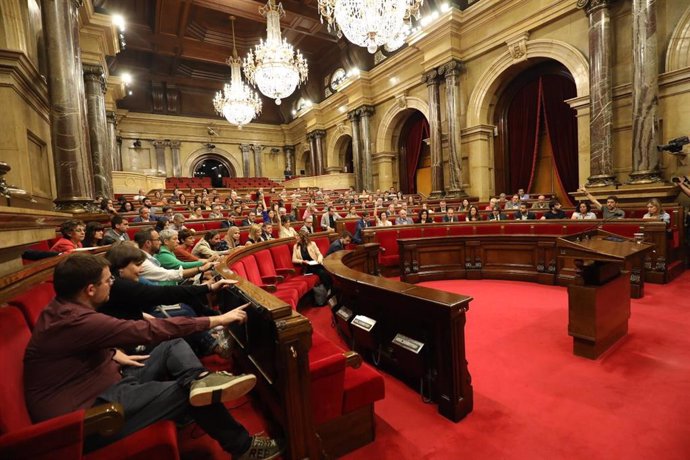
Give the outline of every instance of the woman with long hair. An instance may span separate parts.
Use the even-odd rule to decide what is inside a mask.
[[[276,215],[277,219],[278,229],[278,234],[279,238],[295,238],[299,235],[292,225],[291,219],[287,218],[287,217],[283,220],[278,212]]]
[[[667,224],[670,224],[670,215],[664,211],[661,203],[658,199],[655,198],[648,200],[647,205],[648,212],[643,216],[643,219],[656,220],[662,221]]]
[[[240,231],[239,227],[235,226],[231,226],[226,233],[225,238],[224,236],[224,241],[227,246],[226,250],[233,250],[241,246],[240,241]]]
[[[598,217],[591,211],[591,204],[587,201],[583,201],[578,203],[576,210],[571,217],[572,220],[595,219]]]
[[[85,231],[85,236],[82,244],[84,248],[85,247],[92,247],[101,246],[104,234],[104,227],[101,223],[97,222],[90,222],[86,224]]]
[[[293,248],[293,255],[292,260],[294,264],[301,265],[305,274],[314,274],[318,276],[322,284],[330,291],[332,284],[332,280],[329,274],[322,265],[323,261],[323,256],[315,242],[311,241],[308,232],[300,231],[298,235],[298,239]]]
[[[428,210],[424,209],[422,209],[419,214],[419,222],[420,224],[424,224],[433,223],[434,221],[429,215],[429,214]]]
[[[262,229],[261,225],[257,224],[251,224],[247,241],[244,245],[249,245],[257,243],[262,241],[261,239]]]
[[[379,215],[381,216],[377,215],[377,208],[375,208],[374,213],[374,215],[376,219],[376,225],[379,226],[392,226],[393,222],[388,219],[389,215],[387,211],[382,211]]]
[[[472,221],[480,221],[481,219],[478,208],[476,206],[472,205],[471,205],[467,214],[465,218],[465,220],[469,222]]]

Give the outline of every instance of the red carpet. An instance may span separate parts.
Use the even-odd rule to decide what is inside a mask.
[[[376,404],[377,438],[375,442],[348,455],[345,459],[449,459],[453,458],[488,459],[540,458],[549,459],[690,459],[690,367],[690,271],[669,285],[647,285],[644,299],[633,300],[629,335],[596,362],[572,355],[572,339],[567,334],[567,288],[509,281],[445,281],[422,283],[429,287],[473,296],[466,329],[468,361],[474,387],[474,412],[456,425],[437,414],[436,405],[424,404],[414,391],[386,374],[386,399]],[[329,308],[306,310],[316,329],[344,345],[330,325]]]

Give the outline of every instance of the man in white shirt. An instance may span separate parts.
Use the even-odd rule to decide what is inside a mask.
[[[186,278],[192,277],[213,267],[213,263],[209,262],[199,267],[184,269],[180,267],[177,269],[166,269],[161,266],[159,261],[155,259],[154,255],[159,252],[162,243],[158,233],[154,230],[150,228],[145,228],[136,233],[134,237],[135,241],[139,247],[146,256],[146,260],[141,264],[140,277],[159,285],[174,285]]]

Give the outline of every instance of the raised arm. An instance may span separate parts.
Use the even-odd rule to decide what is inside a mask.
[[[585,193],[586,196],[589,201],[597,207],[600,211],[603,207],[601,203],[586,189],[584,183],[583,186],[582,184],[578,190],[579,191]]]

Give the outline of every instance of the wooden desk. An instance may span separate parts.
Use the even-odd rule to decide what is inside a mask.
[[[334,283],[340,305],[345,307],[356,315],[363,315],[376,321],[376,325],[367,336],[363,337],[360,330],[348,322],[343,325],[343,333],[352,340],[355,350],[381,364],[406,380],[426,385],[427,396],[438,405],[439,413],[456,422],[465,417],[473,408],[473,393],[465,350],[464,327],[471,297],[448,293],[380,277],[359,270],[366,268],[373,273],[375,265],[365,260],[378,257],[376,253],[377,246],[366,246],[361,250],[336,252],[325,259],[324,266],[334,276]],[[421,351],[414,356],[406,355],[404,351],[391,343],[398,333],[424,344]],[[410,360],[414,360],[418,369],[405,364]]]

